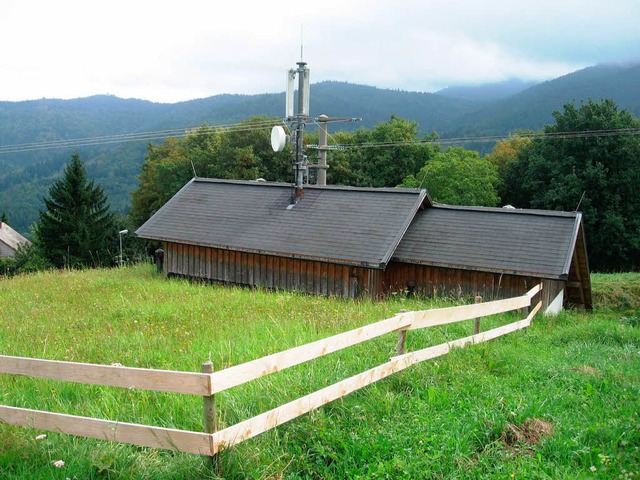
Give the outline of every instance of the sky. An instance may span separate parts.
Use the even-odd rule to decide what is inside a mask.
[[[175,1],[119,0],[101,1],[1,0],[0,13],[0,100],[17,101],[44,98],[75,98],[101,94],[171,103],[227,93],[248,94],[280,92],[285,89],[286,72],[300,62],[301,52],[310,69],[312,83],[333,80],[409,91],[432,92],[448,86],[490,83],[515,78],[540,81],[551,79],[594,64],[640,62],[640,0],[304,0],[296,3],[277,0],[187,0]]]

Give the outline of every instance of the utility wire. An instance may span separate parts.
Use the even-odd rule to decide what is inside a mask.
[[[334,144],[327,147],[330,149],[340,150],[366,148],[375,148],[398,147],[437,144],[442,145],[468,143],[473,143],[494,142],[516,138],[529,139],[533,140],[542,139],[563,139],[578,138],[601,137],[626,136],[640,135],[640,128],[627,128],[625,129],[595,130],[585,131],[561,132],[556,132],[511,136],[489,136],[463,137],[429,140],[423,140],[396,142],[363,143],[359,144]],[[307,148],[318,148],[318,145],[307,145]]]
[[[267,129],[273,126],[273,120],[256,122],[214,126],[207,126],[187,128],[181,128],[135,133],[118,134],[103,136],[50,141],[46,142],[37,142],[18,144],[0,146],[0,154],[18,153],[61,148],[73,148],[118,143],[141,141],[147,141],[163,139],[169,137],[183,137],[187,135],[199,136],[219,132],[238,132]]]
[[[197,136],[206,135],[218,132],[241,132],[267,129],[273,126],[273,120],[264,120],[259,122],[211,126],[192,127],[134,133],[118,134],[103,136],[18,144],[0,146],[0,155],[63,148],[73,148],[120,143],[160,140],[170,137],[183,137],[189,135]],[[463,137],[429,140],[419,140],[407,142],[389,142],[350,144],[332,144],[328,148],[334,150],[340,150],[366,148],[384,148],[436,144],[444,145],[474,143],[495,142],[512,138],[535,139],[559,139],[640,135],[640,128],[618,129],[543,133],[512,136],[487,136]],[[313,149],[318,145],[308,145],[305,147]],[[332,140],[336,140],[332,135],[328,134]]]

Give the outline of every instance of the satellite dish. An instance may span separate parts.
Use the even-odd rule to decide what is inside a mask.
[[[282,126],[273,126],[271,133],[271,144],[272,148],[275,152],[279,152],[283,150],[286,144],[287,140],[287,136]]]

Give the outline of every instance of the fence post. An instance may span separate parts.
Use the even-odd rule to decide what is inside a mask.
[[[396,347],[396,354],[398,355],[402,355],[406,353],[406,342],[407,330],[399,330],[398,333],[398,341]],[[407,311],[405,310],[400,310],[399,314],[405,313]]]
[[[203,396],[204,429],[205,433],[212,433],[216,432],[218,428],[217,421],[215,401],[215,395],[211,395],[209,396]],[[212,361],[208,361],[201,364],[201,372],[211,374],[214,370]],[[215,473],[219,475],[219,466],[217,454],[211,457],[211,459]]]
[[[480,333],[480,318],[475,318],[474,321],[474,334],[476,334]],[[476,296],[475,299],[475,303],[478,304],[478,303],[482,303],[482,296]]]

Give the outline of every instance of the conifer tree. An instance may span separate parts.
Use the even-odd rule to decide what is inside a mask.
[[[44,199],[46,210],[40,213],[39,221],[36,227],[36,237],[43,255],[56,267],[69,267],[102,266],[112,264],[116,251],[116,229],[114,217],[102,188],[93,184],[93,180],[88,181],[83,163],[77,154],[73,154],[71,162],[64,170],[63,178],[55,182],[49,189],[49,197]]]

